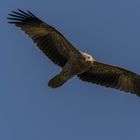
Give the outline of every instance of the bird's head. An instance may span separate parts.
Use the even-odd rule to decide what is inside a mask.
[[[94,59],[91,55],[84,52],[82,52],[82,54],[84,58],[87,63],[93,64]]]

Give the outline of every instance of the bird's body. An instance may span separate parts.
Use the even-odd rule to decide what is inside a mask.
[[[8,19],[10,19],[9,23],[14,24],[22,29],[25,33],[29,35],[41,50],[56,64],[62,68],[62,71],[49,81],[48,85],[53,88],[55,88],[59,87],[65,83],[68,80],[74,76],[78,76],[81,80],[97,84],[104,86],[118,89],[122,90],[126,92],[130,92],[139,96],[140,96],[140,77],[139,75],[135,73],[119,67],[106,64],[96,61],[90,54],[80,51],[71,44],[61,33],[51,26],[41,20],[34,15],[30,12],[29,11],[25,12],[19,9],[17,10],[19,11],[12,11],[12,13]]]
[[[72,55],[70,59],[68,61],[64,66],[61,72],[59,73],[61,74],[59,74],[52,79],[50,80],[48,85],[51,87],[55,88],[60,86],[66,82],[68,80],[74,76],[79,74],[83,73],[91,68],[94,62],[94,60],[91,55],[87,54],[88,53],[83,53],[81,52],[82,55],[78,56],[80,55],[75,56],[74,54],[74,56]],[[79,61],[75,61],[76,58]]]

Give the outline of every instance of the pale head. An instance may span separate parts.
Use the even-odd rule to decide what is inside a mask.
[[[93,63],[94,59],[90,54],[83,52],[82,53],[83,58],[84,57],[86,62],[88,62]]]

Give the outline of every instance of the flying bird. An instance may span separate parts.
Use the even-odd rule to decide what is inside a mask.
[[[25,11],[18,9],[16,10],[18,11],[11,11],[8,18],[9,19],[8,23],[14,24],[26,33],[36,44],[45,54],[52,62],[56,64],[62,68],[61,72],[54,77],[48,82],[48,86],[55,88],[62,86],[65,82],[72,78],[72,77],[77,76],[82,80],[88,82],[89,82],[103,86],[118,89],[126,92],[130,92],[139,96],[140,96],[140,75],[120,67],[107,64],[97,61],[94,57],[87,53],[81,51],[74,47],[64,36],[64,35],[57,30],[55,28],[44,22],[29,11]]]

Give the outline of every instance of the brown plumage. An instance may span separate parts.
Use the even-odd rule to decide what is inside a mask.
[[[62,71],[57,75],[49,81],[48,85],[53,88],[55,88],[59,87],[65,83],[68,80],[74,76],[77,75],[81,80],[97,84],[108,87],[117,89],[122,90],[126,92],[130,92],[139,96],[140,96],[140,77],[139,75],[135,73],[119,67],[106,64],[97,61],[90,55],[86,53],[80,51],[73,46],[61,33],[51,26],[44,22],[28,11],[25,12],[19,9],[17,10],[19,11],[13,11],[9,14],[10,16],[8,19],[10,20],[9,23],[14,24],[18,27],[19,27],[28,35],[32,38],[32,39],[43,52],[57,65],[62,67]]]

